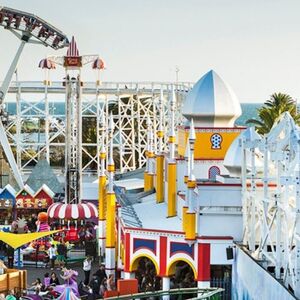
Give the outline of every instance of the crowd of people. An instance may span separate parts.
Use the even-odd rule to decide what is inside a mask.
[[[49,250],[49,255],[51,262],[51,272],[45,272],[43,279],[36,278],[27,289],[27,294],[35,295],[40,298],[30,298],[36,300],[41,299],[46,295],[54,300],[65,290],[66,286],[70,287],[76,296],[84,296],[88,300],[93,300],[103,298],[106,292],[116,290],[116,283],[113,275],[107,276],[104,265],[101,265],[96,271],[92,273],[92,266],[93,258],[87,255],[84,260],[82,266],[84,273],[84,279],[78,282],[78,272],[74,270],[66,268],[65,264],[58,265],[57,271],[62,271],[58,274],[53,270],[57,252],[52,249],[56,248],[52,246]],[[140,259],[136,272],[136,277],[138,281],[138,286],[139,292],[154,292],[162,289],[162,281],[161,277],[157,276],[155,267],[151,260],[145,257]],[[195,287],[194,275],[190,266],[184,262],[179,262],[176,266],[174,275],[170,279],[170,289]],[[18,300],[23,296],[10,290],[4,300]],[[0,300],[3,300],[3,295],[0,295]],[[176,299],[176,296],[172,297],[169,299]]]
[[[55,272],[45,273],[43,280],[37,278],[31,285],[27,290],[41,296],[48,295],[52,296],[55,298],[62,293],[66,286],[71,286],[72,290],[76,296],[86,296],[88,300],[92,300],[96,299],[103,298],[106,291],[115,290],[116,286],[115,283],[115,279],[113,275],[107,276],[105,270],[105,266],[101,265],[97,271],[90,276],[92,268],[92,256],[87,256],[83,262],[84,279],[78,283],[77,276],[78,272],[62,267],[62,274],[60,274],[60,279]],[[63,278],[64,284],[59,283]],[[69,276],[69,272],[73,272],[71,276]],[[76,276],[73,276],[75,272],[76,272]]]
[[[138,282],[139,292],[146,292],[157,291],[162,289],[162,282],[161,277],[157,276],[155,267],[151,260],[145,257],[140,259],[137,270],[136,275]],[[194,279],[193,271],[189,265],[184,262],[178,262],[175,269],[175,273],[170,279],[170,289],[185,288],[189,288],[196,287],[196,283]],[[177,299],[175,295],[173,299]]]
[[[89,275],[91,270],[86,270],[87,266],[90,267],[90,265],[91,257],[87,257],[85,261],[84,262],[83,268],[85,273],[85,278],[83,282],[82,282],[80,286],[80,290],[87,295],[89,299],[96,299],[103,298],[105,294],[106,291],[116,290],[115,280],[114,276],[112,274],[107,277],[107,275],[105,271],[105,266],[100,264],[100,268],[92,275],[92,279],[89,281]]]

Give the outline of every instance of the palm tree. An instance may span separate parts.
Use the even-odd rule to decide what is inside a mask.
[[[297,108],[296,101],[292,99],[292,97],[286,94],[280,93],[275,93],[271,95],[270,100],[267,100],[261,108],[257,109],[258,113],[259,120],[255,119],[250,119],[245,122],[248,124],[253,124],[259,134],[266,134],[270,131],[274,124],[278,119],[283,112],[289,112],[297,124],[300,124],[300,114],[297,113]]]

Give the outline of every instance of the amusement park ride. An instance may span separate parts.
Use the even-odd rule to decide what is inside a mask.
[[[207,73],[193,86],[188,83],[101,83],[99,77],[95,83],[82,83],[81,68],[90,63],[99,73],[105,65],[98,55],[80,56],[74,37],[69,44],[65,35],[36,16],[7,8],[0,8],[0,24],[15,34],[22,42],[0,89],[1,110],[0,139],[7,158],[20,187],[24,185],[21,176],[30,162],[37,161],[40,153],[45,150],[47,161],[51,164],[50,147],[65,147],[65,201],[52,204],[48,210],[48,217],[63,220],[85,220],[98,216],[99,255],[104,258],[107,274],[116,274],[117,269],[122,271],[122,277],[126,279],[134,278],[140,260],[145,257],[153,263],[157,275],[162,278],[162,288],[166,293],[170,288],[170,278],[175,272],[178,262],[188,264],[199,288],[208,288],[211,284],[211,273],[226,269],[233,279],[235,298],[239,299],[257,293],[281,295],[279,299],[290,299],[290,290],[298,298],[300,293],[300,130],[288,113],[284,114],[268,135],[262,137],[251,128],[237,127],[234,122],[241,113],[240,103],[228,85],[212,70]],[[22,50],[27,42],[34,42],[57,49],[69,46],[66,57],[48,57],[40,62],[39,66],[48,71],[59,65],[66,69],[64,81],[51,83],[46,76],[44,83],[18,82],[9,86]],[[118,170],[121,174],[144,167],[144,192],[134,194],[134,199],[128,200],[126,192],[120,190],[114,176],[116,171],[115,157],[119,157]],[[21,140],[21,121],[30,110],[35,110],[37,116],[45,119],[45,142],[27,143]],[[83,177],[93,162],[97,165],[98,211],[94,204],[82,202]],[[4,117],[3,102],[8,91],[17,95],[17,117],[8,123],[6,131],[2,123]],[[49,96],[65,94],[65,120],[59,124],[49,109]],[[45,111],[28,102],[29,108],[24,109],[20,104],[20,93],[44,93]],[[82,124],[83,117],[96,119],[96,141],[90,142],[82,141]],[[39,147],[39,151],[23,164],[20,154],[33,145]],[[17,148],[17,164],[10,147]],[[64,136],[64,142],[56,142],[56,136]],[[83,154],[89,158],[84,167],[82,162]],[[16,135],[11,134],[10,129],[16,124]],[[131,222],[127,217],[136,218],[137,222]],[[257,275],[261,280],[252,280]],[[273,278],[266,270],[274,274]]]
[[[46,46],[48,46],[56,50],[68,46],[68,39],[64,34],[53,26],[36,16],[25,12],[5,7],[0,7],[0,25],[14,34],[21,42],[21,43],[14,58],[2,84],[0,88],[0,102],[1,108],[0,131],[0,137],[2,146],[7,158],[16,178],[19,187],[23,188],[23,181],[18,167],[17,166],[6,135],[2,120],[5,114],[3,108],[4,101],[10,85],[13,75],[15,71],[22,52],[26,43],[40,44]]]

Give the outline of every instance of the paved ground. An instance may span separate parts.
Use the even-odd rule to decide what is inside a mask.
[[[40,278],[42,281],[44,277],[44,274],[48,272],[49,273],[54,272],[52,271],[51,271],[50,267],[47,268],[43,267],[27,266],[21,269],[26,269],[27,271],[28,280],[27,281],[29,285],[37,279],[35,278]],[[81,280],[84,280],[84,272],[82,268],[82,263],[77,263],[75,264],[71,264],[67,267],[69,267],[79,272],[78,280],[78,284]],[[93,262],[92,267],[91,275],[98,270],[99,266],[99,262]],[[56,269],[55,267],[54,271],[57,275],[61,274],[61,271]],[[61,283],[63,283],[63,280],[60,280]]]

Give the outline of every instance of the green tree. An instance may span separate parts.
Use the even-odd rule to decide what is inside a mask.
[[[271,129],[274,124],[278,119],[283,112],[289,112],[297,124],[300,124],[300,114],[297,113],[297,108],[296,101],[292,99],[292,97],[286,94],[280,93],[275,93],[271,95],[270,100],[267,100],[261,108],[257,109],[259,119],[250,119],[245,122],[248,124],[253,124],[259,134],[267,134]]]

